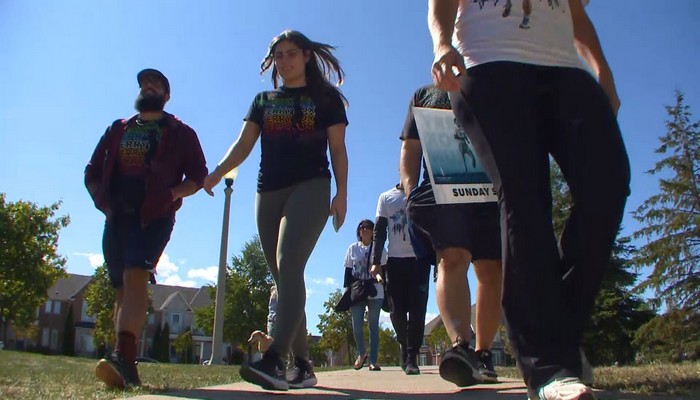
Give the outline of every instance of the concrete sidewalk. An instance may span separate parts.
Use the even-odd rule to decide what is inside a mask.
[[[469,387],[461,390],[454,385],[441,379],[436,367],[421,367],[421,375],[407,377],[399,367],[385,367],[379,372],[370,372],[367,368],[357,371],[351,369],[317,373],[318,384],[315,388],[291,390],[286,392],[266,391],[256,386],[243,382],[191,390],[178,391],[159,395],[144,395],[130,398],[134,400],[158,400],[193,399],[224,400],[253,399],[257,400],[274,399],[280,400],[284,396],[299,396],[300,400],[343,399],[400,399],[419,400],[478,399],[527,400],[526,390],[522,381],[510,379],[502,379],[502,383]],[[599,392],[598,396],[601,400],[614,399],[618,400],[645,399],[670,400],[674,397],[655,397]]]

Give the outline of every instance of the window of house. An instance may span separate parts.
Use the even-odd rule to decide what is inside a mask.
[[[43,328],[42,331],[42,336],[41,343],[42,347],[48,347],[49,343],[50,336],[50,332],[49,328]]]
[[[45,305],[45,313],[48,314],[52,312],[52,305],[53,301],[52,300],[48,300]]]
[[[61,312],[61,302],[59,301],[53,301],[53,313],[56,314],[60,314]]]
[[[82,334],[80,337],[80,351],[84,352],[85,353],[92,353],[94,350],[94,346],[93,339],[92,335],[88,334]]]
[[[58,330],[56,329],[51,329],[50,346],[50,347],[52,350],[56,350],[58,347]]]
[[[173,313],[171,316],[171,332],[174,333],[179,333],[181,328],[181,315],[178,313]]]
[[[155,322],[154,314],[150,313],[152,314],[148,314],[148,323],[149,325],[153,325]]]

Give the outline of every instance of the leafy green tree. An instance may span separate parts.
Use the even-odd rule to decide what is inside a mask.
[[[244,244],[241,256],[232,256],[231,266],[227,268],[225,301],[224,302],[224,340],[233,343],[245,343],[253,330],[264,330],[266,326],[270,289],[273,283],[258,236],[256,234],[252,239]],[[195,314],[196,326],[201,327],[203,331],[209,333],[213,330],[214,312],[215,303],[210,306],[197,310]],[[210,292],[211,299],[215,301],[216,289],[212,288]]]
[[[190,364],[193,363],[194,357],[194,342],[192,336],[191,330],[187,329],[186,331],[178,335],[174,341],[173,340],[173,345],[178,354],[180,363]]]
[[[71,219],[67,216],[55,217],[61,205],[60,201],[47,206],[38,206],[34,203],[25,201],[7,202],[5,194],[0,192],[0,327],[0,339],[7,341],[7,333],[10,323],[21,328],[34,322],[37,308],[46,301],[49,288],[55,284],[58,279],[66,274],[64,270],[65,259],[57,253],[57,248],[60,230],[68,225]]]
[[[73,318],[73,308],[72,304],[68,306],[68,310],[66,319],[64,327],[63,340],[63,344],[62,348],[63,352],[63,355],[70,356],[75,356],[75,348],[74,344],[75,338],[75,330]]]
[[[380,325],[379,340],[378,363],[381,365],[400,365],[401,354],[400,350],[400,346],[393,330],[389,328],[381,327]]]
[[[114,323],[114,309],[116,298],[116,291],[112,288],[107,266],[104,264],[96,268],[90,283],[87,288],[84,295],[87,305],[87,314],[95,319],[95,326],[92,333],[95,346],[107,348],[113,346],[116,337]]]
[[[594,365],[632,362],[635,358],[635,351],[631,343],[635,331],[653,317],[654,312],[631,291],[637,279],[630,261],[635,250],[629,243],[629,239],[621,238],[615,242],[592,312],[591,320],[584,333],[584,346],[589,361]],[[552,214],[554,230],[559,234],[563,231],[572,203],[569,189],[558,166],[553,162],[550,171],[553,205]]]
[[[347,357],[348,355],[347,365],[353,364],[353,351],[355,347],[352,328],[352,318],[349,311],[338,313],[334,312],[334,308],[342,296],[342,291],[339,289],[330,294],[329,299],[324,304],[324,313],[319,315],[319,321],[317,328],[322,336],[319,345],[324,350],[331,350],[335,352],[339,351],[343,345],[347,346]]]
[[[691,121],[692,117],[689,106],[684,104],[684,95],[679,91],[675,91],[676,101],[674,105],[665,107],[669,117],[666,123],[666,134],[660,138],[661,145],[656,149],[656,153],[666,156],[646,173],[659,177],[659,193],[653,195],[633,212],[634,218],[644,225],[631,236],[644,242],[634,259],[634,263],[637,268],[651,267],[651,274],[638,285],[640,290],[652,289],[656,296],[653,300],[658,307],[663,301],[670,310],[686,310],[692,313],[700,313],[700,121]]]
[[[195,324],[205,335],[212,336],[213,334],[213,325],[215,314],[215,307],[213,303],[211,306],[196,309],[194,314]],[[215,303],[216,293],[216,286],[208,286],[207,289],[210,297]],[[229,314],[225,304],[224,324],[226,325],[226,318]],[[228,284],[230,273],[227,269],[227,295],[229,290],[229,284]]]
[[[451,341],[444,325],[441,320],[440,323],[432,330],[430,334],[426,340],[426,343],[433,349],[433,353],[439,354],[451,346]]]
[[[310,335],[308,335],[307,340],[309,347],[309,358],[313,365],[319,367],[324,366],[328,363],[325,351],[321,347],[318,341],[314,340],[314,338]]]
[[[638,362],[677,362],[685,360],[700,360],[700,314],[692,313],[682,310],[672,310],[665,314],[656,317],[640,328],[636,333],[633,344],[638,349]]]

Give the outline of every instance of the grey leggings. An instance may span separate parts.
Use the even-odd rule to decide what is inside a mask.
[[[330,180],[326,178],[316,178],[274,191],[258,193],[256,199],[256,219],[262,248],[270,271],[277,286],[278,296],[274,341],[271,347],[284,358],[291,350],[295,356],[308,359],[308,351],[305,310],[306,295],[304,277],[305,266],[328,219],[330,199]]]

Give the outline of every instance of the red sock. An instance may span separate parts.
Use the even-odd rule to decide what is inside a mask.
[[[136,356],[136,339],[134,334],[128,331],[122,331],[117,334],[116,346],[115,347],[115,352],[121,354],[125,362],[130,363],[134,363]]]

